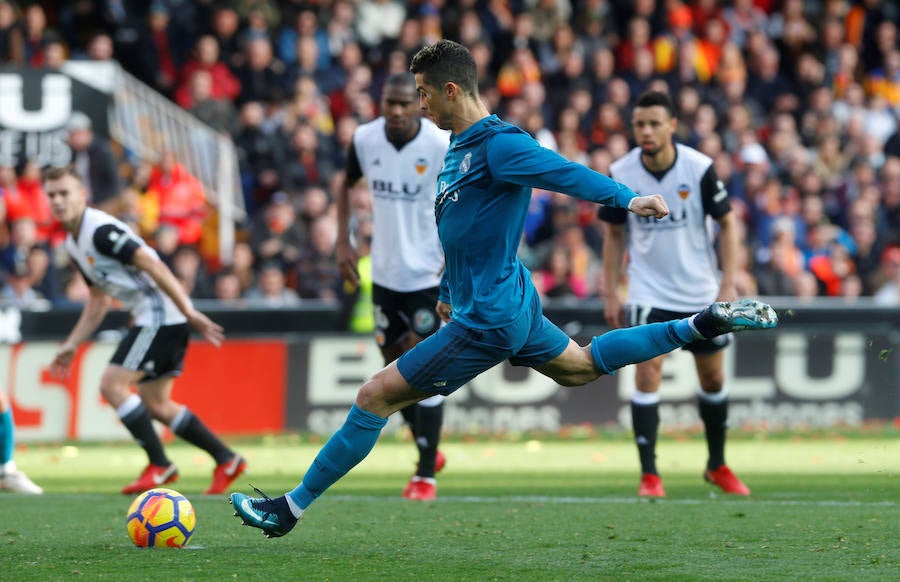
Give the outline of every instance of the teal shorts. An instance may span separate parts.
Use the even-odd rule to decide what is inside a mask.
[[[399,372],[410,385],[427,393],[448,395],[481,373],[506,360],[517,366],[539,367],[560,355],[568,346],[570,339],[566,334],[543,315],[539,299],[536,294],[531,304],[514,322],[500,328],[483,330],[469,328],[452,320],[446,325],[402,355],[397,362]]]

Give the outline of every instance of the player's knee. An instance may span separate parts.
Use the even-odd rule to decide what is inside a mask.
[[[360,389],[357,394],[356,405],[362,409],[371,412],[375,412],[382,409],[385,403],[383,384],[377,376],[368,380]]]

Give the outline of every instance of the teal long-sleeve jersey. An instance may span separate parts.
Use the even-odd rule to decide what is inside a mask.
[[[435,203],[435,215],[446,262],[441,284],[440,300],[451,305],[453,319],[468,327],[476,329],[496,329],[514,321],[532,301],[536,292],[527,269],[517,258],[517,250],[521,240],[532,188],[540,188],[611,206],[625,208],[636,194],[626,186],[541,146],[526,132],[491,115],[482,119],[461,133],[453,136],[439,176],[438,192]]]

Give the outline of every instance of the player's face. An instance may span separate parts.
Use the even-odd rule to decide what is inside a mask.
[[[422,113],[431,119],[439,128],[447,130],[452,128],[453,116],[444,94],[440,88],[426,84],[421,73],[415,74],[419,102],[419,106]]]
[[[79,219],[86,205],[86,190],[82,183],[73,176],[66,175],[56,179],[44,181],[44,189],[49,201],[50,210],[54,217],[65,225],[70,224]]]
[[[418,97],[414,88],[409,86],[389,85],[384,88],[381,101],[381,109],[386,122],[386,130],[391,138],[411,139],[418,130],[419,123]]]
[[[632,127],[636,142],[644,155],[654,156],[661,152],[672,143],[672,138],[678,121],[669,115],[665,107],[655,105],[648,107],[638,107],[634,109],[632,117]]]

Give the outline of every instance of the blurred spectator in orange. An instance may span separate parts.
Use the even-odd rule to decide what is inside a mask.
[[[49,207],[49,203],[43,189],[41,179],[41,171],[35,160],[27,160],[24,165],[18,178],[15,179],[15,171],[10,168],[0,168],[0,185],[7,188],[10,180],[15,180],[15,186],[6,190],[5,195],[7,219],[11,224],[22,218],[29,218],[35,224],[35,242],[55,247],[63,241],[65,236],[60,224],[54,219]]]
[[[159,198],[159,225],[172,225],[178,232],[178,243],[184,245],[198,245],[202,234],[203,221],[207,213],[205,194],[199,180],[190,174],[177,160],[175,152],[170,149],[165,149],[160,156],[158,163],[153,166],[147,188],[156,192]]]
[[[197,40],[191,57],[180,70],[179,77],[179,84],[175,92],[175,100],[182,108],[189,109],[194,105],[194,99],[191,93],[191,79],[196,71],[206,71],[210,76],[210,85],[209,98],[213,100],[225,100],[234,101],[240,93],[241,88],[240,83],[225,63],[220,60],[220,52],[218,43],[215,37],[211,35],[204,35]]]

